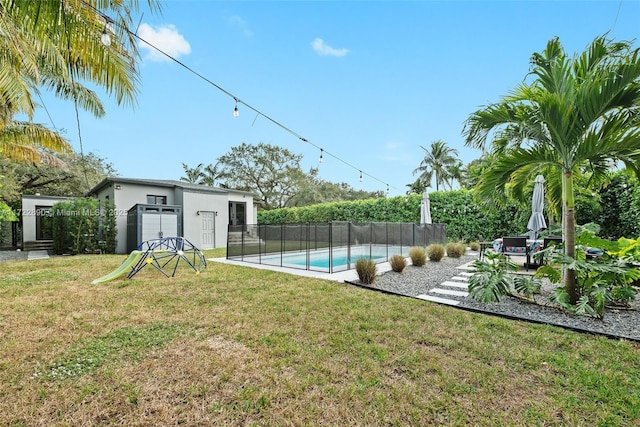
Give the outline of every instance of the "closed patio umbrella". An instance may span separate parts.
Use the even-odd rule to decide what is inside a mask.
[[[534,182],[535,182],[532,200],[532,213],[528,223],[527,228],[532,231],[534,239],[539,231],[548,228],[543,214],[544,204],[544,187],[543,185],[545,181],[543,175],[537,175]]]
[[[431,224],[432,222],[430,208],[430,198],[426,190],[423,194],[422,203],[421,201],[420,222],[422,224]]]

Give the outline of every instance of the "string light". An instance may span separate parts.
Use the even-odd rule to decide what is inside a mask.
[[[105,18],[105,26],[102,33],[101,38],[101,43],[105,46],[110,46],[111,44],[111,38],[109,33],[113,31],[113,22],[110,18],[106,17]]]
[[[233,114],[235,118],[239,116],[239,112],[237,104],[242,104],[247,108],[253,111],[258,115],[255,117],[261,116],[302,141],[320,149],[320,155],[319,162],[323,163],[323,153],[329,155],[347,166],[360,171],[362,176],[362,171],[350,163],[335,155],[324,150],[274,119],[258,110],[254,107],[239,99],[233,94],[188,66],[142,38],[136,33],[131,31],[125,26],[120,27],[131,36],[143,42],[147,45],[201,79],[235,100],[236,104]],[[108,32],[113,30],[114,21],[99,10],[84,0],[80,2],[104,18],[106,22],[105,28],[102,34],[101,39],[102,43],[107,46],[111,43],[111,38]],[[389,194],[389,184],[367,173],[372,179],[386,185],[387,189],[387,194]],[[397,187],[393,187],[399,190]]]

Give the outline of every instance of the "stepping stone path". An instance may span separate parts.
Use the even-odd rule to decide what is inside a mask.
[[[460,304],[460,301],[468,296],[468,278],[473,275],[472,270],[473,272],[472,262],[456,267],[462,271],[459,274],[442,283],[429,291],[428,294],[422,294],[417,296],[417,298],[437,303],[455,306]]]

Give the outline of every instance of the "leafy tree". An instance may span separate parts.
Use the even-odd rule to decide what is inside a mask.
[[[232,147],[230,152],[226,153],[218,159],[222,181],[227,188],[232,188],[256,193],[264,209],[269,209],[285,207],[300,189],[300,183],[304,178],[304,174],[299,165],[302,155],[297,155],[286,149],[273,145],[262,143],[255,145],[243,143],[239,146]]]
[[[22,194],[33,194],[40,193],[55,196],[65,196],[82,197],[105,177],[117,175],[114,167],[104,159],[92,153],[85,155],[51,153],[50,155],[57,160],[54,165],[48,163],[39,165],[8,159],[0,159],[0,198],[6,201],[10,206],[19,207]]]
[[[68,143],[60,134],[32,121],[33,115],[38,105],[34,100],[42,89],[51,90],[60,98],[74,101],[77,107],[85,109],[98,117],[104,115],[104,109],[97,95],[80,82],[88,82],[101,87],[119,103],[133,105],[137,93],[138,73],[136,68],[137,42],[128,29],[134,27],[130,12],[138,8],[138,0],[100,2],[96,0],[78,1],[54,0],[47,1],[13,0],[0,0],[0,53],[0,156],[37,162],[48,154],[46,150],[65,153],[72,151]],[[113,42],[108,46],[101,44],[101,34],[105,31],[107,14],[115,24],[112,36]],[[159,10],[157,0],[147,0],[152,11]],[[25,114],[29,121],[14,120],[17,114]],[[99,5],[104,11],[97,11]]]
[[[333,183],[319,178],[317,168],[311,168],[300,182],[298,193],[293,197],[287,205],[287,207],[302,206],[308,206],[321,203],[358,200],[381,197],[385,196],[382,191],[372,192],[360,190],[356,190],[347,183]]]
[[[531,60],[533,82],[519,84],[511,95],[472,114],[465,125],[464,133],[467,145],[483,149],[489,145],[496,159],[492,166],[484,170],[477,188],[483,197],[504,197],[506,187],[519,194],[539,172],[545,176],[553,197],[560,194],[563,210],[563,226],[566,255],[575,259],[575,201],[574,174],[587,170],[593,183],[604,181],[617,160],[638,174],[640,166],[640,117],[637,113],[640,103],[640,64],[639,51],[628,42],[611,42],[603,36],[595,39],[581,55],[569,58],[557,37],[550,40],[543,52],[534,54]],[[579,298],[575,271],[570,264],[564,274],[563,283],[571,304],[576,304]]]
[[[439,191],[440,185],[448,186],[451,190],[453,177],[452,172],[459,169],[458,151],[447,146],[444,141],[438,140],[432,143],[429,150],[421,145],[426,154],[418,167],[413,171],[414,175],[419,172],[419,178],[426,187],[430,186],[432,179],[435,175],[436,191]]]

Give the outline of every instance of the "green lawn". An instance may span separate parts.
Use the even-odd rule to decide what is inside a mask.
[[[124,255],[62,257],[0,264],[0,425],[16,426],[141,425],[433,425],[559,425],[610,426],[637,425],[640,417],[640,349],[636,344],[462,311],[417,300],[391,296],[344,284],[212,262],[202,275],[183,268],[170,280],[149,267],[131,279],[90,286],[91,281],[118,267]],[[207,256],[222,256],[224,252],[210,251]]]

